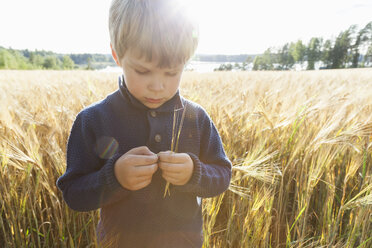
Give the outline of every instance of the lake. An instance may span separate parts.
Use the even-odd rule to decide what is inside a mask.
[[[208,72],[212,72],[222,64],[225,64],[230,63],[234,66],[235,62],[218,62],[198,61],[190,61],[186,66],[186,70],[190,71],[201,72],[199,73]],[[116,67],[109,66],[105,68],[98,71],[111,72],[121,72],[122,70],[121,68],[116,66]]]

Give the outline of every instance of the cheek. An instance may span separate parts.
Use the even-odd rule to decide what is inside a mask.
[[[142,79],[135,74],[133,73],[126,73],[124,77],[128,89],[132,95],[137,96],[144,92],[145,85],[146,85],[144,81],[143,83],[143,79]]]
[[[179,78],[171,79],[168,81],[169,88],[169,91],[174,92],[176,92],[178,90],[180,83],[180,78],[178,77]]]

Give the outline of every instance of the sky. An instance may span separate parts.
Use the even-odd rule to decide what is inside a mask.
[[[340,32],[345,30],[353,24],[357,24],[360,29],[372,20],[372,0],[255,0],[178,0],[188,2],[193,5],[194,14],[199,19],[200,35],[199,45],[196,53],[203,54],[254,54],[263,53],[267,48],[281,46],[288,42],[300,40],[307,44],[311,37],[322,37],[328,39],[334,39]],[[17,49],[46,50],[61,53],[110,53],[108,26],[108,12],[111,0],[0,0],[0,46]]]

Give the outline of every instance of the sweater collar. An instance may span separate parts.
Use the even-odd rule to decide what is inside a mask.
[[[133,96],[129,91],[125,83],[123,74],[121,75],[118,80],[120,93],[123,99],[133,106],[139,109],[144,110],[151,110]],[[176,109],[182,109],[184,106],[181,97],[179,93],[179,90],[177,90],[176,94],[169,100],[156,109],[150,109],[154,110],[158,112],[172,112]]]

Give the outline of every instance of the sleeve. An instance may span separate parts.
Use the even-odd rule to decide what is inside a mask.
[[[95,210],[109,204],[115,203],[129,195],[130,191],[122,187],[117,180],[114,174],[114,166],[116,161],[120,158],[121,154],[115,153],[109,160],[104,160],[98,157],[94,150],[95,136],[91,128],[88,124],[88,119],[84,115],[82,111],[76,118],[73,124],[68,141],[67,148],[67,166],[66,171],[57,181],[58,188],[62,191],[64,200],[71,209],[78,211],[86,211]]]
[[[230,161],[226,155],[223,147],[221,139],[217,130],[207,113],[203,111],[204,116],[204,120],[201,127],[200,152],[199,157],[192,153],[188,153],[193,161],[194,165],[194,170],[191,178],[187,184],[180,186],[175,186],[178,191],[189,192],[204,198],[217,196],[227,190],[229,186],[231,178],[231,170],[232,166]]]

